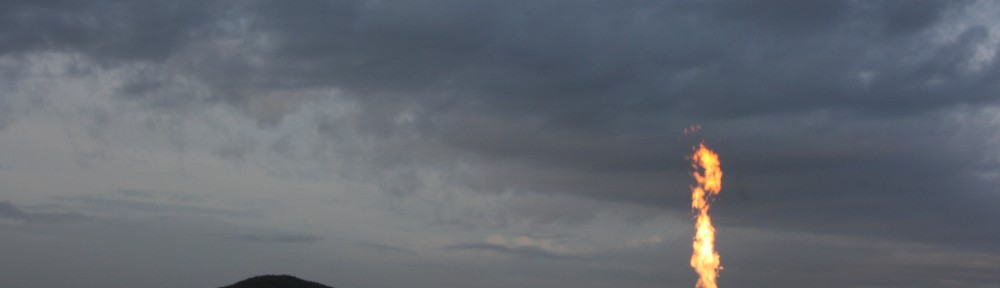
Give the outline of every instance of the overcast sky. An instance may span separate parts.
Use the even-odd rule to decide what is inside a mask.
[[[218,287],[258,274],[288,274],[338,287],[693,287],[697,275],[688,267],[693,233],[688,155],[700,140],[719,153],[725,177],[712,211],[723,267],[719,281],[721,287],[1000,287],[1000,2],[984,1],[98,1],[0,1],[0,287]],[[704,129],[685,136],[681,130],[696,123]]]

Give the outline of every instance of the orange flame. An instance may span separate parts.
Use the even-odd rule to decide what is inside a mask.
[[[698,185],[692,187],[692,209],[697,210],[696,231],[693,242],[693,252],[690,264],[699,275],[699,279],[695,288],[717,288],[716,281],[719,272],[722,268],[719,255],[714,249],[715,231],[708,213],[711,197],[718,194],[721,189],[722,172],[720,168],[720,162],[716,153],[708,149],[702,142],[691,157],[692,165],[695,170],[692,174]]]

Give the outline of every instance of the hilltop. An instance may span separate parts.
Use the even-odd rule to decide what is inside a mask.
[[[228,286],[220,287],[221,288],[332,288],[332,287],[317,283],[301,279],[288,275],[263,275],[249,278]]]

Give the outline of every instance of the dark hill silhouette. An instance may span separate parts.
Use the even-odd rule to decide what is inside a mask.
[[[309,281],[304,280],[288,275],[264,275],[252,277],[228,286],[220,287],[221,288],[332,288],[332,287]]]

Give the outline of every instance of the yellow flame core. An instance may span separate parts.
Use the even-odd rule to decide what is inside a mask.
[[[709,201],[711,197],[718,194],[721,189],[722,172],[720,168],[720,162],[716,153],[709,149],[702,142],[691,157],[694,170],[692,174],[698,185],[692,187],[692,209],[696,210],[697,216],[695,227],[696,231],[693,242],[693,252],[690,262],[691,266],[699,275],[699,279],[696,285],[697,288],[717,288],[716,281],[719,272],[722,268],[720,264],[720,256],[714,249],[715,231],[708,213],[710,206]]]

